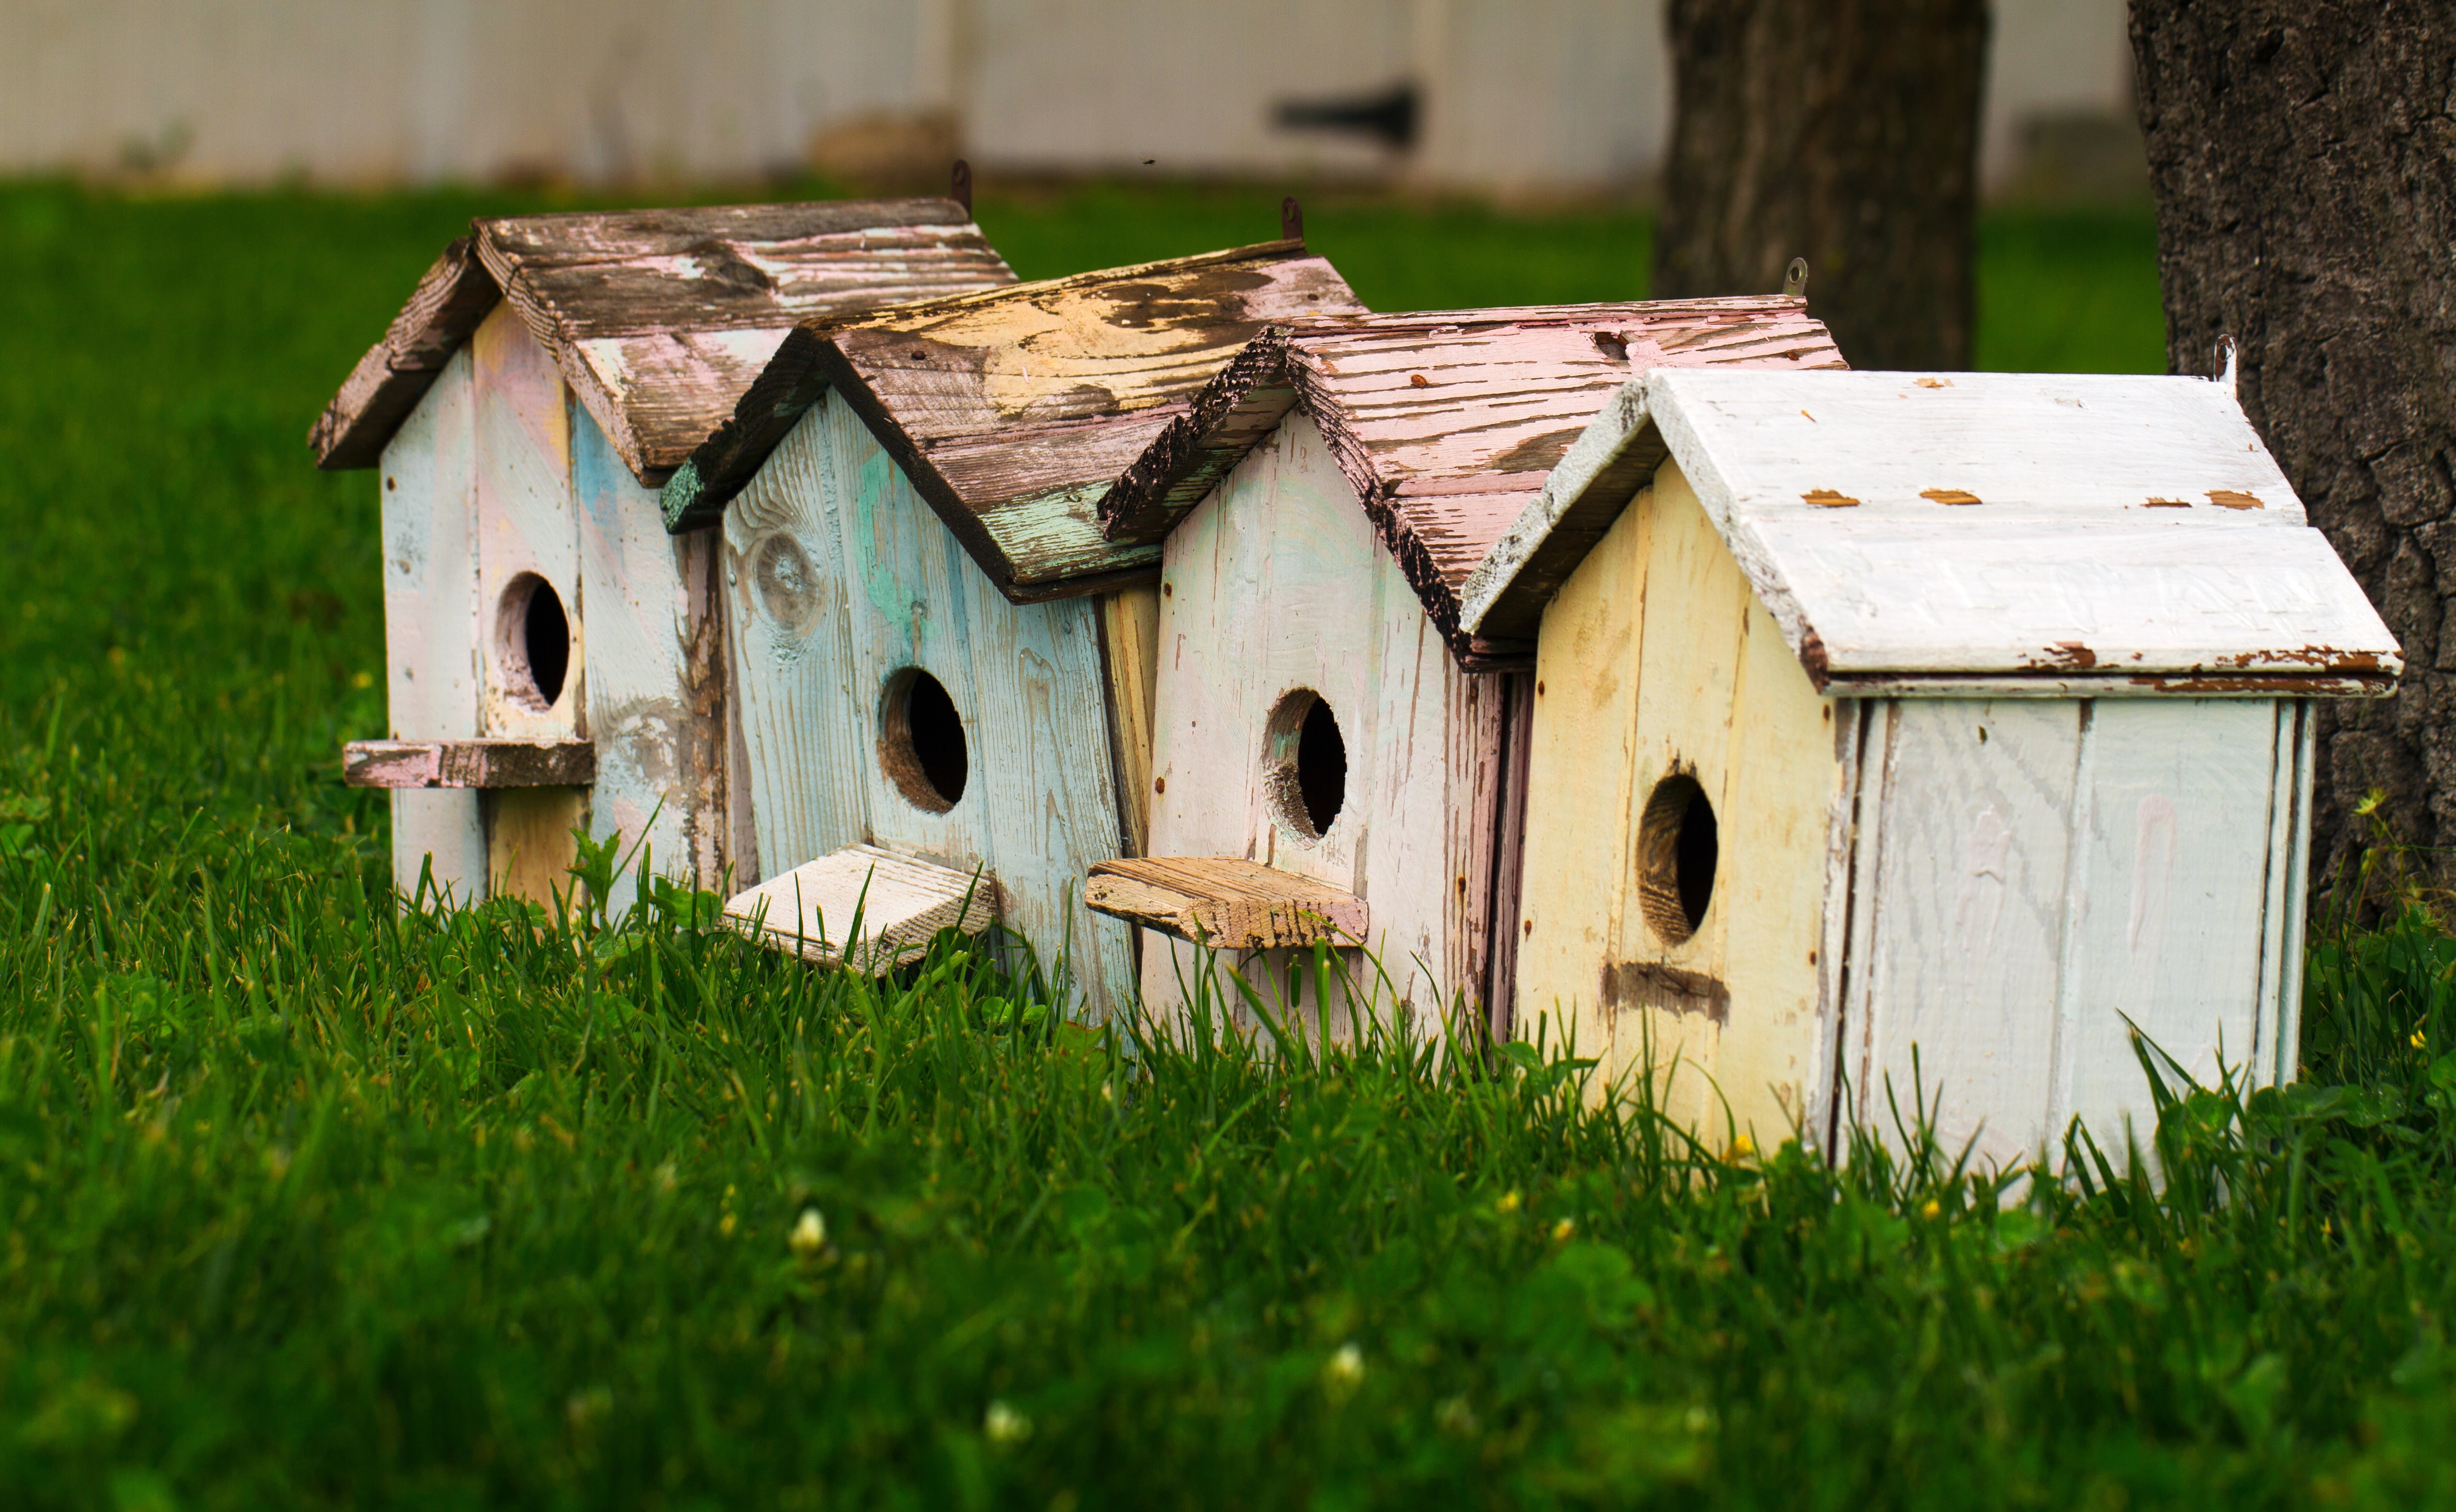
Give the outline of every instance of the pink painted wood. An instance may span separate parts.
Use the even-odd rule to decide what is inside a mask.
[[[1098,504],[1105,532],[1115,541],[1158,541],[1290,408],[1301,405],[1321,429],[1340,466],[1463,665],[1523,664],[1524,647],[1486,646],[1458,632],[1458,588],[1520,513],[1606,399],[1635,372],[1662,366],[1846,367],[1828,331],[1792,296],[1318,317],[1281,324],[1255,338],[1133,462]]]
[[[351,787],[395,789],[578,787],[594,783],[597,764],[594,745],[584,740],[469,739],[465,740],[396,740],[351,742],[344,749],[344,781]]]

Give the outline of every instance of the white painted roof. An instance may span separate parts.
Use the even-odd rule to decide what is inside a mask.
[[[2396,642],[2300,502],[2224,383],[2188,378],[1658,369],[1627,385],[1570,451],[1545,490],[1464,586],[1463,626],[1486,634],[1540,606],[1666,453],[1678,465],[1800,660],[1828,690],[1953,691],[1952,684],[2033,683],[2038,692],[2366,691],[2384,689],[2402,665]]]

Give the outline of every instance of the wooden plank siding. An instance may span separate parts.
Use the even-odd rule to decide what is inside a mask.
[[[382,453],[380,501],[389,733],[396,739],[459,740],[477,737],[481,729],[475,499],[476,472],[474,366],[467,351],[451,354]],[[467,790],[396,790],[392,795],[394,885],[404,899],[417,896],[423,876],[450,901],[467,905],[483,899],[486,886],[485,839],[478,794]]]
[[[362,359],[311,431],[310,443],[326,469],[367,467],[442,366],[500,300],[507,298],[640,482],[655,486],[709,436],[797,323],[1013,282],[1013,275],[954,200],[932,198],[583,213],[478,219],[425,276],[384,337]]]
[[[577,538],[571,504],[571,409],[567,391],[549,357],[511,312],[500,306],[483,320],[471,339],[477,447],[476,540],[481,731],[489,736],[535,739],[585,739],[586,662]],[[488,889],[551,906],[556,892],[568,892],[567,868],[577,854],[571,832],[585,820],[585,795],[576,787],[489,791],[480,805],[486,824]],[[569,633],[566,671],[559,698],[542,704],[526,665],[518,584],[531,576],[550,585],[563,603]]]
[[[625,855],[637,850],[659,874],[686,876],[704,889],[720,887],[724,861],[725,796],[723,617],[714,610],[717,543],[705,534],[675,538],[665,532],[656,493],[634,480],[586,407],[574,404],[571,514],[577,533],[581,601],[585,604],[587,654],[586,724],[599,758],[589,802],[589,833],[602,842],[620,835]],[[617,913],[629,908],[638,879],[626,873],[608,904]]]
[[[1370,909],[1370,950],[1387,977],[1376,1010],[1405,1012],[1435,1032],[1455,993],[1483,996],[1476,971],[1491,891],[1478,884],[1477,787],[1499,754],[1503,691],[1495,679],[1460,670],[1365,514],[1319,430],[1303,416],[1292,416],[1242,460],[1166,540],[1149,848],[1157,856],[1236,856],[1349,891]],[[1330,705],[1347,752],[1344,803],[1317,839],[1300,834],[1279,812],[1269,778],[1273,713],[1295,691],[1311,690]],[[1146,1003],[1162,1011],[1182,1011],[1203,962],[1189,946],[1154,934],[1144,939],[1142,983]],[[1231,960],[1272,1002],[1285,995],[1286,951],[1265,951]],[[1343,969],[1365,994],[1380,985],[1374,966],[1356,950],[1341,950]]]
[[[1081,598],[1023,606],[1009,602],[972,562],[853,408],[832,392],[808,411],[725,515],[723,573],[747,783],[759,866],[772,877],[856,842],[966,870],[984,867],[1000,888],[1004,921],[1051,962],[1066,950],[1093,1014],[1115,1011],[1133,999],[1134,972],[1126,929],[1095,918],[1081,904],[1080,880],[1094,862],[1118,856],[1123,840],[1097,601]],[[965,725],[966,785],[951,806],[928,807],[911,798],[881,750],[890,680],[917,667],[940,682]]]

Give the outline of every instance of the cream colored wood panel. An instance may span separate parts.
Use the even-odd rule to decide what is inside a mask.
[[[1681,773],[1693,778],[1709,797],[1719,820],[1730,804],[1732,718],[1744,636],[1747,585],[1676,466],[1659,469],[1650,499],[1655,522],[1648,538],[1640,641],[1646,652],[1638,679],[1629,806],[1618,817],[1623,835],[1624,904],[1603,970],[1619,982],[1635,967],[1668,968],[1728,988],[1728,900],[1717,893],[1692,935],[1676,942],[1648,918],[1640,887],[1641,818],[1659,785]],[[1641,995],[1624,993],[1621,1004],[1607,1003],[1607,1066],[1624,1074],[1650,1062],[1667,1113],[1715,1139],[1723,1134],[1725,1099],[1716,1086],[1722,1023],[1688,997],[1670,1010],[1644,1006]]]
[[[1600,970],[1621,934],[1635,774],[1634,744],[1648,561],[1655,514],[1651,490],[1642,493],[1566,582],[1543,615],[1529,766],[1518,987],[1521,1037],[1568,1046],[1584,1055],[1597,1053],[1609,1040],[1608,1019],[1600,998]]]
[[[1815,1142],[1818,1133],[1808,1123],[1830,1080],[1830,1036],[1819,1020],[1829,874],[1827,862],[1836,802],[1843,794],[1844,769],[1835,757],[1834,721],[1851,713],[1850,705],[1819,696],[1762,604],[1747,594],[1725,789],[1717,805],[1721,853],[1713,904],[1725,938],[1723,978],[1731,997],[1713,1072],[1737,1123],[1764,1150],[1797,1133]]]
[[[1905,699],[1893,706],[1883,750],[1870,754],[1883,812],[1874,867],[1854,905],[1869,915],[1868,954],[1852,967],[1867,983],[1851,1011],[1863,1017],[1849,1036],[1862,1051],[1845,1067],[1852,1114],[1890,1139],[1894,1103],[1908,1124],[1924,1099],[1943,1145],[1956,1152],[1972,1140],[1980,1164],[2019,1161],[2036,1153],[2048,1119],[2072,877],[2072,811],[2077,788],[2083,786],[2083,704]]]
[[[481,733],[479,687],[473,367],[466,351],[455,356],[385,450],[379,474],[389,733],[395,738],[470,738]],[[417,790],[392,794],[394,880],[403,895],[414,895],[423,872],[459,904],[475,903],[486,895],[485,840],[477,793],[465,790]]]
[[[2155,1122],[2152,1098],[2129,1040],[2134,1026],[2203,1086],[2218,1084],[2221,1053],[2239,1072],[2252,1063],[2263,1034],[2274,1035],[2274,1004],[2260,1003],[2262,962],[2272,868],[2282,873],[2289,858],[2272,852],[2272,815],[2281,799],[2290,806],[2292,770],[2278,762],[2280,705],[2272,702],[2179,700],[2101,702],[2092,713],[2086,782],[2075,818],[2079,830],[2069,912],[2074,967],[2062,994],[2054,1100],[2040,1135],[2057,1139],[2070,1117],[2080,1116],[2108,1150],[2119,1150],[2128,1119],[2146,1148]]]

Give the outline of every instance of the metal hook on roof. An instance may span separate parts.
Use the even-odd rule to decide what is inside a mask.
[[[2215,380],[2223,384],[2231,397],[2237,392],[2238,363],[2236,342],[2230,335],[2221,334],[2216,342],[2215,351],[2216,361],[2219,371]]]
[[[970,215],[972,209],[972,175],[968,160],[959,158],[953,162],[951,177],[951,196]]]
[[[1284,197],[1280,209],[1281,240],[1301,242],[1304,236],[1302,212],[1297,197],[1292,194]]]
[[[1806,257],[1795,256],[1789,264],[1786,274],[1783,293],[1786,296],[1804,298],[1809,277],[1810,269]]]

